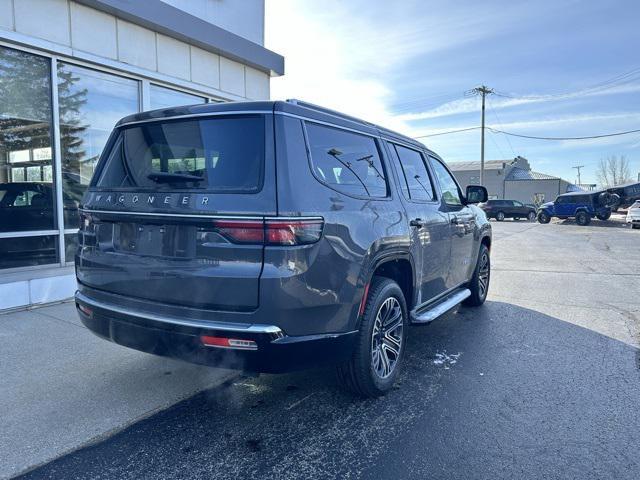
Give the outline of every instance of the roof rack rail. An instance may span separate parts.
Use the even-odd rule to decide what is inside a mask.
[[[377,125],[372,123],[353,116],[347,115],[338,111],[324,107],[308,102],[297,99],[287,99],[286,102],[295,105],[299,106],[327,114],[359,123],[367,125],[374,128],[379,128]]]

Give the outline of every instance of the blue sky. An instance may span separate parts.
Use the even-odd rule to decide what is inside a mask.
[[[519,134],[539,136],[588,136],[640,128],[640,2],[634,0],[620,1],[464,1],[266,0],[266,46],[285,56],[286,75],[272,80],[272,99],[300,98],[365,118],[414,137],[480,125],[480,101],[463,93],[483,83],[503,94],[488,97],[487,126]],[[629,161],[634,179],[640,171],[640,133],[588,141],[553,141],[529,140],[486,132],[486,159],[508,159],[520,154],[530,160],[533,169],[575,181],[574,165],[584,165],[581,182],[596,182],[595,170],[599,159],[611,155],[625,155]],[[420,139],[448,161],[480,160],[480,130],[466,132]]]

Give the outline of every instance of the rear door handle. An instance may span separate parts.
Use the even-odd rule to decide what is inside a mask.
[[[424,223],[421,218],[415,218],[417,219],[412,219],[410,222],[410,226],[420,228],[424,226]]]

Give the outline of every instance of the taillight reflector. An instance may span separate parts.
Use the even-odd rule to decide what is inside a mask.
[[[323,226],[323,219],[298,220],[278,219],[269,219],[265,221],[255,220],[215,220],[213,226],[218,233],[233,243],[248,244],[261,244],[275,246],[290,246],[310,244],[317,242],[321,237]]]
[[[203,335],[200,338],[202,342],[205,346],[220,348],[244,350],[257,350],[258,348],[256,342],[252,340],[228,338]]]
[[[92,317],[93,313],[93,310],[90,308],[86,306],[79,303],[77,303],[77,307],[81,312],[90,317]]]

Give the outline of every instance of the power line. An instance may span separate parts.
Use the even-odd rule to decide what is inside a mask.
[[[502,129],[504,128],[496,110],[492,107],[491,101],[488,102],[489,107],[493,114],[496,118],[498,122],[499,127]],[[510,140],[508,136],[505,135],[504,138],[506,139],[514,157],[514,158],[517,156],[512,145]]]
[[[474,126],[476,127],[472,127],[454,130],[443,132],[437,133],[418,136],[414,137],[416,139],[425,138],[443,135],[451,134],[468,131],[480,129],[482,127],[478,126]]]
[[[501,133],[512,136],[517,137],[530,139],[545,140],[555,141],[556,140],[560,141],[565,140],[582,140],[595,139],[618,136],[636,133],[640,132],[640,129],[631,130],[620,132],[611,133],[598,135],[577,137],[550,137],[534,136],[518,134],[497,129],[491,127],[487,127],[490,131]]]

